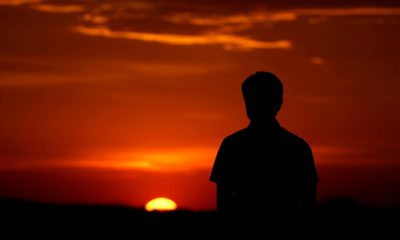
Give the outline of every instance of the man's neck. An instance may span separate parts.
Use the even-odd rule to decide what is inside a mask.
[[[273,119],[263,119],[251,120],[251,121],[249,125],[250,128],[265,129],[270,129],[280,127],[280,125],[276,118],[271,118]]]

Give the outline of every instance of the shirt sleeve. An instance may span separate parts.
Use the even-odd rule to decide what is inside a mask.
[[[223,182],[226,177],[226,167],[228,151],[226,140],[224,140],[221,144],[219,149],[212,169],[210,178],[208,179],[212,182],[219,183]]]

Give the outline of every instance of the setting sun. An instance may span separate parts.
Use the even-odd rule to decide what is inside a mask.
[[[149,201],[145,206],[146,211],[169,211],[176,210],[177,208],[177,204],[173,201],[167,198],[159,197],[161,198],[156,198]]]

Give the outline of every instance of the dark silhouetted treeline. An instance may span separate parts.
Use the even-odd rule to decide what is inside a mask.
[[[13,199],[0,199],[0,218],[2,233],[9,230],[14,234],[36,233],[34,235],[53,232],[69,234],[85,232],[87,234],[102,235],[102,233],[135,236],[141,234],[146,234],[150,236],[191,233],[195,236],[217,236],[212,234],[218,233],[222,236],[234,236],[238,232],[248,232],[248,228],[255,228],[262,232],[269,232],[278,231],[283,234],[295,234],[296,231],[331,234],[333,235],[350,231],[359,235],[374,233],[395,235],[400,231],[400,210],[391,208],[380,208],[363,205],[351,199],[341,198],[335,198],[320,203],[318,208],[312,211],[292,213],[272,213],[268,215],[255,213],[250,215],[221,217],[215,212],[194,212],[181,210],[172,212],[149,212],[139,209],[121,206],[47,204]]]

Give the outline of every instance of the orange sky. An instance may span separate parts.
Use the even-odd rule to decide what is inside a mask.
[[[399,46],[400,4],[395,1],[308,1],[304,3],[289,1],[201,1],[158,0],[153,1],[77,1],[0,0],[0,192],[2,196],[60,202],[117,203],[142,206],[152,198],[164,196],[175,200],[181,208],[196,209],[214,209],[214,186],[208,182],[208,176],[218,147],[224,136],[248,125],[239,85],[245,77],[258,70],[273,71],[283,80],[285,89],[284,106],[278,117],[282,125],[307,140],[312,146],[321,177],[321,197],[347,195],[366,202],[400,206],[400,192],[395,188],[400,181],[400,164],[399,128],[400,52]],[[382,192],[389,183],[393,186]]]

